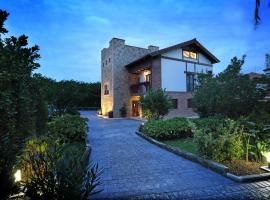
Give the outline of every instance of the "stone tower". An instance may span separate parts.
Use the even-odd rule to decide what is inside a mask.
[[[101,107],[103,115],[107,115],[109,111],[113,111],[113,117],[120,117],[120,113],[119,109],[125,104],[128,112],[130,112],[129,100],[130,96],[129,83],[129,74],[125,67],[129,63],[151,52],[158,50],[159,48],[151,45],[147,48],[143,48],[127,45],[125,44],[125,40],[117,38],[112,38],[109,43],[109,47],[102,49],[101,54]]]

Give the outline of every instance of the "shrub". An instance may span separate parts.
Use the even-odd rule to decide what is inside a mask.
[[[121,117],[126,117],[127,112],[125,103],[119,110],[120,112]]]
[[[156,120],[162,118],[167,114],[168,114],[169,110],[172,106],[171,100],[169,96],[165,94],[165,93],[163,90],[159,89],[157,90],[151,90],[146,94],[148,95],[142,96],[140,97],[140,101],[142,109],[143,115],[146,119],[154,119]]]
[[[108,117],[111,118],[113,118],[113,111],[109,111],[108,113]]]
[[[22,172],[22,181],[23,191],[26,197],[39,200],[48,199],[86,199],[90,195],[100,191],[94,191],[99,184],[99,178],[100,172],[97,166],[87,167],[88,162],[82,158],[84,147],[83,145],[78,143],[70,144],[60,144],[58,139],[53,137],[43,137],[38,139],[35,138],[28,141],[24,150],[18,162],[17,166]]]
[[[54,135],[58,135],[58,136],[66,138],[72,141],[81,141],[85,139],[85,136],[88,128],[87,127],[87,119],[83,118],[82,118],[78,115],[74,115],[64,114],[66,115],[58,116],[54,117],[51,122],[48,123],[48,130],[49,134]]]
[[[194,136],[194,140],[197,145],[199,153],[203,156],[207,158],[212,159],[218,162],[226,161],[228,160],[239,159],[243,154],[243,142],[242,144],[243,127],[236,122],[232,120],[228,119],[224,119],[224,120],[212,118],[208,118],[196,123],[205,124],[202,126],[196,126],[199,128],[193,129]],[[219,120],[222,123],[218,123]]]
[[[191,136],[192,135],[191,131],[194,125],[191,121],[185,118],[173,118],[175,119],[163,120],[153,120],[146,123],[141,129],[142,132],[148,136],[157,139],[163,140],[181,138],[186,138]]]

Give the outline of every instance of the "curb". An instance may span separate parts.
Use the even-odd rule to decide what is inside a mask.
[[[270,179],[270,173],[257,174],[251,175],[238,176],[230,173],[227,173],[226,176],[231,179],[237,182],[247,182],[260,181],[268,179]]]
[[[263,180],[270,179],[270,173],[257,174],[251,175],[239,176],[229,173],[229,169],[228,167],[216,162],[202,158],[201,157],[189,152],[184,151],[178,148],[176,148],[169,146],[150,137],[149,137],[138,131],[135,132],[135,133],[149,142],[177,155],[202,165],[203,166],[212,170],[228,178],[237,182],[246,182],[259,181]]]

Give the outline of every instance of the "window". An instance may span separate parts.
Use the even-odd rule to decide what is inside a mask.
[[[187,99],[187,106],[188,108],[192,108],[192,99]]]
[[[110,63],[110,59],[111,61],[110,57],[108,62]]]
[[[172,103],[172,107],[173,109],[177,109],[178,107],[178,99],[171,99]]]
[[[146,82],[152,83],[151,82],[151,74],[147,74],[145,78],[146,78]]]
[[[195,80],[194,76],[196,75],[192,74],[188,74],[187,73],[186,78],[187,92],[191,92],[194,91]]]
[[[109,86],[110,85],[106,84],[104,86],[104,95],[108,95],[109,93]]]
[[[194,52],[183,50],[183,57],[185,58],[189,58],[197,60],[197,54],[198,53]]]

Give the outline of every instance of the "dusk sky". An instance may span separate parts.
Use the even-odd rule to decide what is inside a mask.
[[[107,47],[111,37],[126,39],[126,44],[142,47],[146,47],[150,44],[158,46],[162,48],[188,40],[196,38],[217,57],[222,61],[214,66],[214,74],[222,71],[228,64],[233,56],[247,55],[246,62],[243,68],[243,72],[261,72],[264,67],[265,54],[270,52],[270,8],[267,0],[262,0],[260,15],[263,22],[254,30],[254,18],[255,0],[232,0],[228,1],[220,0],[138,0],[134,1],[124,0],[102,0],[98,1],[88,0],[0,0],[0,8],[6,10],[11,14],[5,24],[11,35],[18,36],[22,34],[29,36],[30,45],[36,44],[40,46],[40,53],[42,57],[39,61],[41,67],[37,72],[57,80],[68,79],[90,82],[100,81],[100,52],[102,48]]]

